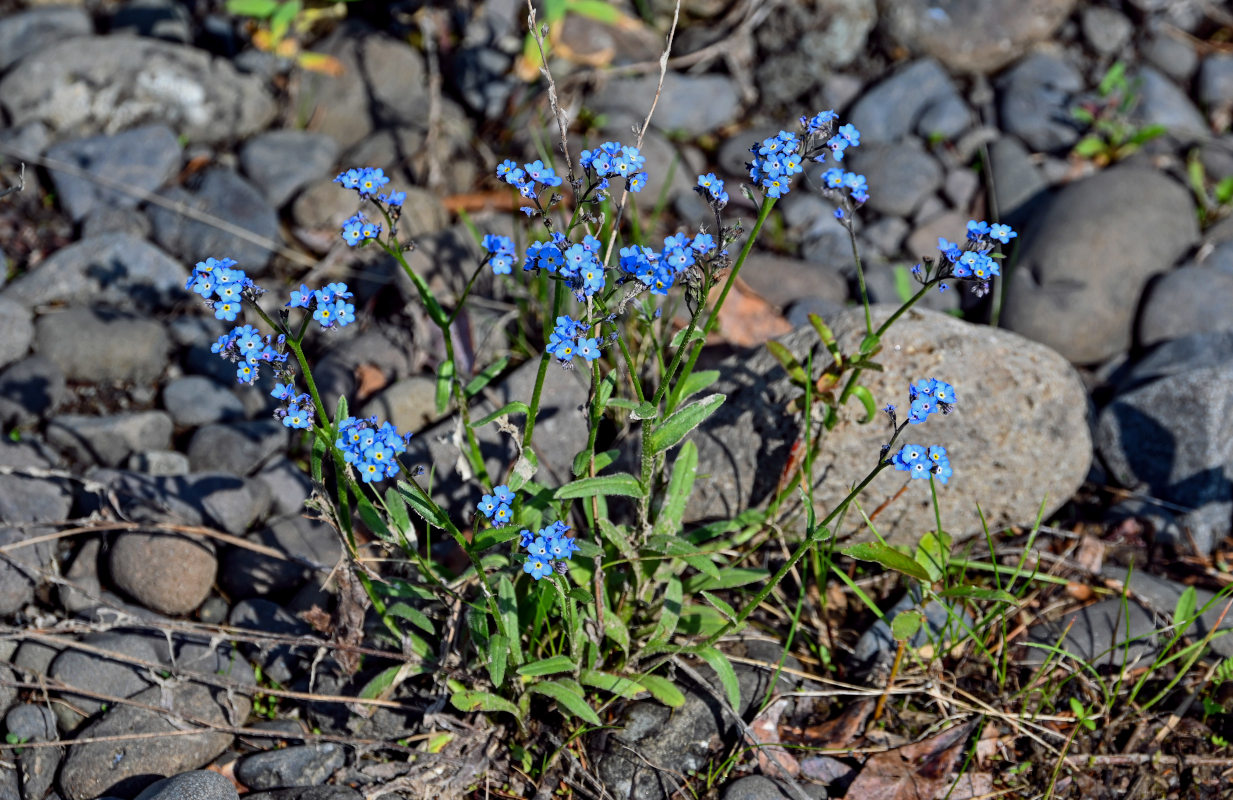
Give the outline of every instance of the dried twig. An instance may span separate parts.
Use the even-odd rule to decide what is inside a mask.
[[[9,187],[0,192],[0,199],[12,193],[24,190],[25,182],[25,161],[23,160],[20,165],[20,170],[17,184]]]

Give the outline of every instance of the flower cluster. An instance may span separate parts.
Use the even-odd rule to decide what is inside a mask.
[[[237,382],[245,384],[253,384],[259,375],[260,364],[272,365],[278,372],[280,366],[287,361],[288,355],[284,350],[285,336],[274,337],[270,335],[263,337],[257,329],[249,325],[236,326],[229,332],[221,336],[211,347],[212,352],[237,364]]]
[[[867,182],[864,175],[846,171],[838,167],[833,167],[824,171],[820,177],[828,191],[847,191],[852,202],[858,205],[867,202],[869,198]],[[841,218],[843,213],[841,209],[836,209],[836,216]]]
[[[622,146],[619,142],[609,141],[594,149],[581,151],[579,163],[587,173],[599,181],[593,181],[593,187],[602,192],[608,188],[608,178],[624,178],[626,190],[639,193],[646,185],[648,176],[643,170],[646,160],[635,146]]]
[[[896,470],[909,472],[911,479],[926,478],[931,475],[937,478],[940,483],[946,484],[953,472],[944,447],[936,445],[927,447],[913,444],[903,446],[890,460]]]
[[[331,283],[319,290],[309,290],[307,286],[302,284],[299,290],[292,290],[287,307],[311,309],[313,318],[324,328],[343,327],[355,321],[354,304],[345,301],[353,296],[345,283]]]
[[[791,177],[803,171],[802,161],[809,159],[820,163],[825,161],[828,153],[839,163],[843,160],[847,148],[860,146],[860,133],[851,123],[835,127],[837,116],[833,110],[826,110],[809,117],[800,117],[803,138],[789,131],[783,131],[752,146],[753,159],[748,165],[750,178],[760,186],[768,197],[777,198],[789,192]],[[853,203],[858,204],[866,202],[869,196],[864,176],[845,171],[839,168],[832,168],[822,173],[821,178],[828,190],[847,190]],[[840,209],[835,216],[842,218],[844,213]]]
[[[361,167],[347,169],[335,178],[334,182],[346,188],[355,190],[362,200],[371,200],[386,206],[392,218],[397,218],[406,199],[406,192],[377,193],[391,181],[381,168]],[[356,213],[344,223],[341,233],[343,239],[348,245],[353,247],[378,238],[382,230],[381,224],[369,220],[361,213]]]
[[[574,320],[568,315],[557,317],[555,328],[551,334],[546,348],[547,352],[556,357],[561,364],[570,365],[574,357],[581,357],[589,363],[599,357],[600,348],[599,339],[585,336],[589,330],[585,324]]]
[[[333,181],[340,184],[345,188],[356,190],[362,198],[374,196],[389,183],[389,179],[380,168],[361,167],[348,169],[341,173]]]
[[[1000,276],[1000,265],[993,254],[994,242],[1005,244],[1018,235],[1010,226],[998,223],[990,224],[984,221],[970,220],[967,224],[966,240],[961,244],[939,237],[938,248],[940,252],[938,278],[952,277],[973,282],[973,294],[980,296],[988,293],[990,279]],[[929,278],[925,271],[919,263],[911,271],[923,282]],[[946,289],[946,283],[941,283],[940,289]]]
[[[803,171],[802,160],[802,143],[794,133],[787,131],[782,131],[749,148],[755,157],[747,164],[751,180],[761,186],[768,197],[779,198],[790,191],[790,177]]]
[[[492,494],[485,494],[477,505],[477,510],[496,528],[502,527],[510,521],[512,512],[511,507],[515,496],[508,486],[503,484],[494,487]]]
[[[724,182],[712,173],[708,173],[699,176],[694,190],[703,196],[716,211],[723,209],[729,203],[729,196],[724,187]]]
[[[566,563],[578,549],[575,539],[566,535],[570,528],[565,522],[557,521],[533,533],[527,529],[521,530],[519,545],[527,551],[528,557],[523,566],[523,571],[531,576],[537,581],[556,571],[564,573],[567,568]]]
[[[277,383],[274,389],[270,392],[271,396],[281,401],[281,405],[275,412],[275,417],[281,420],[285,427],[297,429],[306,429],[310,427],[314,417],[314,413],[310,395],[306,393],[297,394],[290,376],[286,383]]]
[[[366,241],[375,239],[379,237],[382,229],[382,225],[367,220],[362,213],[357,212],[342,225],[341,236],[348,245],[354,247]]]
[[[911,424],[918,424],[924,422],[929,415],[941,410],[944,415],[951,413],[956,400],[953,386],[946,382],[932,378],[917,381],[909,386],[910,413],[907,420]]]
[[[369,483],[396,475],[400,471],[396,457],[405,451],[412,434],[399,435],[396,428],[388,422],[377,425],[377,417],[359,418],[348,416],[339,423],[339,433],[335,445],[343,454],[346,462],[355,466],[364,482]]]
[[[486,260],[491,266],[494,274],[510,274],[517,257],[512,239],[508,237],[491,234],[487,234],[483,239],[481,243],[482,248],[488,253]]]
[[[521,168],[511,159],[506,159],[496,168],[496,175],[507,183],[519,189],[521,195],[528,198],[536,198],[541,187],[559,187],[563,182],[562,178],[556,175],[554,170],[546,165],[540,160],[524,164]]]
[[[185,288],[202,296],[206,303],[214,312],[216,319],[234,322],[240,310],[241,301],[245,296],[254,301],[264,292],[240,269],[235,269],[237,262],[229,258],[218,259],[208,258],[204,261],[198,262],[186,284]]]

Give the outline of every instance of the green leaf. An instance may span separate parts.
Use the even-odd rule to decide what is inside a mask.
[[[697,653],[715,671],[724,689],[730,704],[739,714],[740,704],[740,687],[738,678],[728,657],[714,647],[707,647]]]
[[[862,403],[865,411],[865,417],[859,421],[859,424],[867,424],[873,421],[877,414],[876,402],[872,394],[868,388],[862,385],[856,384],[853,389],[852,394],[856,399]]]
[[[875,354],[880,348],[880,340],[878,336],[874,334],[867,334],[861,341],[859,347],[859,356],[867,356]]]
[[[361,495],[357,497],[357,508],[364,524],[380,539],[384,541],[391,541],[393,537],[387,527],[385,521],[379,514],[367,498]]]
[[[903,265],[895,265],[893,269],[894,286],[896,294],[901,303],[906,302],[916,293],[916,282],[908,268]]]
[[[943,598],[969,599],[993,602],[1000,602],[1015,606],[1019,602],[1015,596],[1004,590],[970,586],[955,586],[938,593]]]
[[[468,382],[464,389],[464,396],[469,399],[475,396],[504,371],[510,361],[509,356],[502,356],[479,373]]]
[[[681,347],[685,342],[685,335],[688,328],[683,328],[675,334],[671,341],[670,346],[675,349]],[[689,342],[699,341],[705,338],[695,325],[689,337]]]
[[[517,673],[524,677],[534,677],[573,671],[575,664],[573,659],[565,655],[557,655],[549,658],[529,663],[518,668]]]
[[[661,535],[671,535],[679,532],[686,506],[694,485],[698,467],[698,453],[696,445],[691,441],[687,441],[681,448],[675,460],[665,499],[654,522],[654,532]]]
[[[726,395],[717,393],[681,407],[651,432],[649,439],[649,445],[653,453],[660,453],[675,445],[710,416],[726,400]]]
[[[269,18],[271,37],[276,41],[281,41],[286,35],[292,23],[302,9],[302,3],[298,0],[286,0]]]
[[[631,414],[632,419],[637,420],[643,420],[654,419],[657,414],[657,409],[655,405],[649,401],[644,401],[635,406]]]
[[[870,542],[849,546],[841,551],[846,555],[859,560],[875,562],[887,568],[918,579],[922,581],[929,581],[929,573],[919,564],[910,557],[899,551],[889,546],[879,542]]]
[[[557,489],[553,496],[557,500],[573,499],[597,496],[618,496],[640,497],[644,494],[637,478],[628,473],[617,473],[615,474],[583,478],[576,480]]]
[[[485,528],[474,533],[470,549],[471,553],[481,553],[519,537],[520,533],[514,526],[507,525],[499,528]]]
[[[403,664],[390,667],[382,671],[372,678],[359,692],[359,697],[363,699],[375,699],[388,689],[394,686],[396,681],[407,678],[405,667],[410,665]]]
[[[455,373],[455,365],[453,360],[447,360],[438,367],[435,400],[435,408],[438,415],[444,414],[448,406],[451,389],[451,382]]]
[[[690,636],[710,636],[725,626],[728,621],[717,611],[709,605],[688,604],[683,607],[677,626],[678,633]]]
[[[319,484],[323,483],[323,464],[326,457],[328,445],[326,441],[320,436],[315,436],[312,445],[311,466],[311,473],[314,483]]]
[[[791,379],[798,384],[803,385],[809,382],[809,377],[795,356],[780,342],[773,340],[766,341],[766,347],[785,370]]]
[[[1217,202],[1222,205],[1229,204],[1233,199],[1233,176],[1229,176],[1220,180],[1214,187],[1214,195]]]
[[[1094,122],[1095,118],[1092,112],[1081,106],[1076,106],[1071,109],[1071,117],[1083,125],[1089,126]]]
[[[385,504],[390,516],[390,521],[401,535],[409,539],[414,539],[414,534],[407,506],[400,495],[392,487],[386,489],[384,494]]]
[[[1167,126],[1156,124],[1152,125],[1144,126],[1131,135],[1128,141],[1128,145],[1138,146],[1167,133]]]
[[[1188,586],[1179,596],[1175,606],[1173,617],[1175,624],[1180,624],[1194,619],[1196,615],[1197,603],[1197,593],[1193,586]]]
[[[1102,78],[1098,85],[1098,92],[1103,96],[1107,96],[1117,88],[1125,87],[1127,85],[1126,74],[1126,64],[1121,61],[1117,61],[1110,66]]]
[[[280,3],[275,0],[228,0],[225,7],[228,14],[246,16],[261,19],[266,19],[273,15],[280,7]]]
[[[705,575],[691,576],[685,583],[685,590],[691,594],[705,590],[728,589],[742,586],[757,582],[765,581],[769,576],[769,572],[764,569],[730,567],[719,570],[720,576],[718,580]]]
[[[1074,147],[1073,152],[1077,155],[1084,158],[1092,158],[1106,151],[1106,143],[1100,136],[1090,135],[1081,139]]]
[[[678,393],[679,400],[683,401],[689,397],[709,387],[719,378],[720,374],[719,370],[704,370],[702,371],[694,372],[685,378]]]
[[[633,677],[642,687],[648,690],[655,699],[667,706],[677,708],[683,705],[685,700],[684,696],[672,681],[660,676],[643,674]]]
[[[606,0],[568,0],[567,6],[570,11],[606,24],[614,24],[620,22],[622,15],[619,10]]]
[[[701,594],[705,600],[711,604],[717,610],[729,621],[735,622],[738,615],[736,611],[724,600],[710,592],[702,590]]]
[[[503,634],[498,633],[491,637],[487,653],[487,667],[490,678],[494,686],[499,688],[504,680],[509,652],[509,638]]]
[[[404,482],[399,482],[398,491],[406,501],[409,507],[413,510],[431,526],[444,529],[448,526],[448,519],[443,510],[432,501],[421,496],[416,488]]]
[[[559,681],[546,681],[531,685],[528,691],[545,695],[557,701],[560,707],[565,711],[593,725],[602,725],[602,722],[596,713],[586,702],[582,694],[576,691],[570,686]]]
[[[503,416],[514,413],[529,414],[530,409],[524,402],[514,401],[505,405],[479,420],[471,423],[472,428],[478,428],[488,424]]]
[[[597,386],[596,393],[596,401],[599,407],[605,407],[613,396],[616,386],[617,380],[616,373],[614,370],[603,377]]]
[[[670,577],[666,582],[664,593],[663,603],[660,608],[658,621],[650,637],[650,641],[667,641],[675,631],[681,614],[683,599],[683,589],[681,581],[675,577]]]
[[[453,706],[462,712],[481,711],[492,712],[499,711],[509,713],[521,722],[523,717],[517,706],[501,697],[490,693],[472,690],[455,691],[451,696],[450,701]]]
[[[943,576],[952,541],[950,535],[943,532],[940,538],[935,532],[929,532],[923,536],[917,548],[914,560],[925,569],[929,576],[929,580],[933,582],[939,581]]]
[[[831,355],[837,367],[842,367],[843,363],[843,358],[835,337],[829,326],[827,326],[820,316],[814,313],[809,313],[808,318],[810,323],[817,333],[821,341]]]
[[[568,4],[568,0],[543,0],[542,4],[543,14],[542,19],[550,25],[557,23],[564,18]]]
[[[614,674],[592,669],[585,669],[580,672],[579,678],[580,684],[597,688],[615,695],[631,699],[645,690],[636,681]]]
[[[624,621],[614,612],[607,610],[603,619],[604,634],[618,645],[628,657],[630,647],[630,635]]]
[[[435,634],[435,628],[432,622],[423,612],[399,600],[388,607],[386,613],[391,616],[396,616],[407,620],[417,627],[430,634]]]
[[[894,617],[891,623],[891,630],[894,640],[902,642],[911,640],[921,628],[924,622],[924,615],[918,610],[913,609],[901,612]]]
[[[520,663],[523,657],[518,616],[517,596],[511,579],[508,574],[502,574],[497,582],[497,605],[504,629],[514,635],[509,637],[507,642],[513,663]]]
[[[588,590],[580,586],[576,586],[567,593],[567,597],[579,603],[586,605],[594,603],[594,598]]]
[[[573,474],[579,478],[587,472],[592,451],[583,449],[575,456],[573,464]],[[614,463],[619,454],[618,450],[614,449],[595,454],[595,469],[597,473]]]

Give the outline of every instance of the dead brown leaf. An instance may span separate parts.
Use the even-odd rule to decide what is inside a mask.
[[[359,646],[363,642],[364,632],[363,628],[365,615],[370,601],[361,583],[355,574],[353,564],[347,559],[335,572],[338,586],[337,615],[335,642],[348,647],[340,647],[334,654],[342,669],[351,675],[359,668],[359,656],[350,648]]]
[[[851,747],[861,735],[867,720],[877,702],[871,698],[861,698],[853,701],[839,717],[817,725],[810,726],[798,732],[799,742],[810,747],[829,750],[841,750]]]
[[[730,292],[719,314],[719,334],[724,340],[738,347],[753,347],[761,345],[773,338],[791,332],[792,326],[771,304],[738,281]],[[712,302],[718,299],[719,288],[711,293]]]
[[[333,620],[330,614],[315,604],[307,610],[300,612],[298,616],[312,627],[317,632],[328,636],[333,630]]]
[[[928,739],[876,754],[867,760],[846,794],[847,800],[930,800],[950,789],[947,780],[963,751],[965,744],[976,724],[975,720],[945,731]]]
[[[1094,536],[1084,534],[1080,538],[1079,544],[1075,551],[1074,560],[1084,569],[1093,574],[1099,574],[1102,568],[1105,551],[1105,543]]]
[[[356,390],[357,399],[362,400],[366,399],[385,387],[388,382],[384,371],[375,365],[368,363],[362,363],[356,367],[355,372],[357,385]]]
[[[756,754],[762,774],[774,776],[785,774],[794,778],[800,774],[800,767],[797,761],[787,750],[780,746],[780,721],[789,703],[788,698],[781,698],[770,705],[750,724],[749,729],[753,740],[749,743],[756,746]]]

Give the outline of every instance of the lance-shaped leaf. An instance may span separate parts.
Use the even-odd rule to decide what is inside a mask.
[[[697,427],[719,408],[726,398],[724,394],[715,394],[681,407],[652,431],[648,440],[653,453],[660,453],[680,442],[686,435]]]

